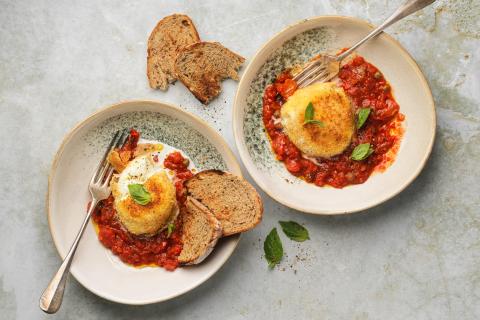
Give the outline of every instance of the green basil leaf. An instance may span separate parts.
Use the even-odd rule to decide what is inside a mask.
[[[374,152],[374,149],[372,148],[370,143],[364,143],[356,146],[351,155],[351,159],[358,161],[364,160]]]
[[[169,223],[167,226],[167,238],[169,238],[175,229],[175,225],[173,223]]]
[[[304,122],[304,124],[313,124],[317,125],[321,127],[324,127],[325,125],[322,121],[313,119],[314,120],[309,120]]]
[[[310,101],[305,110],[304,119],[305,122],[312,120],[314,116],[314,108],[312,102],[311,103]]]
[[[151,197],[150,193],[146,190],[142,184],[129,184],[128,187],[129,192],[131,196],[135,202],[141,205],[146,205],[151,202]]]
[[[273,228],[266,238],[264,242],[264,247],[265,257],[267,261],[270,268],[274,268],[281,260],[283,256],[283,247],[276,228]]]
[[[304,116],[304,125],[307,124],[313,124],[321,126],[319,127],[323,127],[325,126],[323,122],[322,121],[313,119],[314,115],[314,108],[312,102],[309,102],[309,103],[306,108]]]
[[[369,108],[363,108],[359,110],[357,117],[357,129],[360,129],[365,123],[368,118],[371,111],[371,109]]]
[[[278,221],[281,226],[283,231],[287,236],[289,238],[294,241],[301,242],[303,242],[309,239],[309,234],[307,229],[301,225],[296,222],[292,221]]]

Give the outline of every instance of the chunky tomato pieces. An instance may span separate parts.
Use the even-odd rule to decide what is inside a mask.
[[[152,265],[156,265],[171,271],[175,270],[178,266],[178,257],[183,249],[182,245],[181,222],[178,218],[176,222],[173,233],[168,237],[167,230],[165,230],[152,237],[147,237],[137,236],[130,233],[121,225],[116,216],[113,196],[111,196],[99,204],[93,215],[93,220],[98,228],[98,236],[101,243],[108,248],[124,262],[135,266]],[[183,181],[194,175],[188,168],[188,163],[184,157],[178,152],[173,152],[167,156],[164,162],[165,167],[175,172],[175,183],[177,190],[177,200],[179,200],[180,210],[184,210],[183,205],[185,197],[185,192],[183,189]],[[130,148],[138,142],[138,136],[127,141]]]
[[[266,87],[263,98],[263,121],[277,159],[284,162],[288,171],[294,175],[319,186],[329,185],[338,188],[342,188],[348,185],[364,183],[375,169],[385,167],[392,158],[389,151],[394,150],[401,137],[401,122],[405,117],[399,113],[399,107],[392,95],[390,86],[377,68],[360,57],[357,57],[342,67],[339,74],[340,84],[350,98],[357,113],[360,108],[371,108],[371,114],[362,128],[356,131],[351,144],[343,153],[329,159],[318,159],[314,161],[304,158],[298,148],[294,145],[283,131],[280,120],[280,109],[287,98],[297,90],[297,86],[288,71],[279,75],[273,84]],[[375,152],[363,161],[355,161],[350,158],[352,152],[355,147],[363,143],[370,143]]]
[[[351,62],[343,66],[340,71],[339,77],[342,81],[342,86],[346,92],[350,97],[357,108],[369,107],[373,110],[371,116],[373,120],[383,121],[387,121],[398,114],[399,110],[399,106],[393,97],[390,86],[379,70],[359,56],[354,58]]]
[[[131,130],[130,128],[130,133],[125,143],[120,149],[122,151],[134,151],[137,146],[140,136],[139,132],[132,128]]]
[[[93,219],[98,228],[98,237],[101,243],[115,254],[124,262],[133,266],[154,265],[163,267],[167,270],[172,271],[176,269],[178,265],[177,258],[182,249],[181,233],[180,235],[181,226],[177,223],[173,232],[168,238],[166,230],[152,237],[143,237],[134,235],[130,233],[121,225],[116,216],[116,212],[114,206],[114,198],[111,196],[100,203],[93,215]]]
[[[188,168],[189,160],[183,157],[181,153],[177,151],[171,153],[165,158],[164,165],[167,169],[173,170],[175,173],[175,177],[174,182],[176,189],[176,195],[178,203],[184,203],[186,199],[186,193],[184,189],[184,181],[188,179],[194,175]]]

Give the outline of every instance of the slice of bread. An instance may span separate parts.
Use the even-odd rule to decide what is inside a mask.
[[[200,41],[198,33],[192,21],[188,16],[181,14],[173,14],[160,20],[152,32],[148,40],[147,59],[147,73],[150,87],[156,89],[167,90],[169,83],[175,82],[176,78],[174,68],[175,59],[180,49],[186,46]]]
[[[183,230],[182,234],[183,248],[178,258],[179,263],[186,265],[197,264],[201,262],[210,254],[222,233],[221,225],[210,210],[194,199],[188,197],[186,203],[186,211],[182,215],[183,222],[182,226]]]
[[[245,60],[244,58],[224,47],[217,42],[198,42],[185,47],[180,50],[175,61],[175,71],[178,78],[195,96],[199,100],[204,104],[208,104],[212,99],[219,95],[221,89],[220,84],[223,79],[230,78],[238,81],[238,75],[237,71]]]
[[[217,170],[207,170],[198,173],[184,183],[187,191],[188,196],[194,198],[210,209],[215,216],[220,222],[224,236],[235,234],[247,231],[256,226],[261,220],[263,212],[263,205],[260,197],[255,188],[242,178],[228,173]]]

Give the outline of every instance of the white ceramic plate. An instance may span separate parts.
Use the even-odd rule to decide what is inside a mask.
[[[50,173],[47,205],[50,230],[57,249],[61,257],[65,256],[83,220],[89,198],[87,187],[92,174],[114,131],[126,127],[134,127],[139,130],[143,138],[164,142],[185,152],[200,170],[211,168],[223,169],[241,176],[239,166],[233,154],[222,138],[202,120],[175,107],[164,103],[149,101],[131,101],[110,106],[90,116],[75,127],[65,138],[57,153]],[[223,238],[208,258],[198,266],[180,268],[173,272],[169,272],[161,268],[134,268],[123,263],[99,242],[93,226],[89,225],[80,243],[70,271],[80,283],[95,294],[112,301],[128,304],[146,304],[168,300],[191,290],[211,277],[228,259],[236,247],[240,236]]]
[[[349,213],[366,209],[388,200],[400,192],[417,177],[427,161],[434,142],[436,121],[434,104],[430,89],[421,71],[413,59],[397,41],[387,34],[383,34],[360,48],[357,53],[380,69],[392,86],[394,95],[400,106],[400,111],[407,117],[404,122],[405,132],[396,160],[384,173],[373,174],[365,183],[338,189],[327,187],[321,188],[294,177],[285,168],[283,164],[275,159],[265,133],[262,118],[262,97],[265,86],[271,83],[278,74],[288,67],[306,62],[318,53],[325,52],[335,52],[342,48],[350,46],[370,32],[374,27],[361,19],[336,16],[323,16],[305,20],[288,27],[266,43],[254,57],[242,76],[236,95],[233,116],[234,135],[241,159],[252,177],[265,192],[284,205],[305,212],[317,214],[336,214]]]

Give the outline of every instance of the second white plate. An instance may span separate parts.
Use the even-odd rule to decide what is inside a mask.
[[[360,48],[357,53],[379,68],[392,86],[395,98],[400,106],[400,112],[406,116],[405,125],[405,133],[396,160],[385,172],[374,174],[364,183],[339,189],[328,187],[320,188],[295,177],[288,172],[283,164],[276,160],[266,136],[262,119],[262,97],[266,85],[270,84],[277,75],[287,68],[307,61],[319,53],[327,51],[334,52],[352,45],[369,33],[374,27],[368,23],[357,18],[334,16],[323,16],[304,20],[288,27],[266,43],[254,57],[242,77],[236,95],[233,116],[234,135],[239,153],[245,166],[258,185],[268,194],[282,204],[301,211],[316,214],[339,214],[355,212],[366,209],[388,200],[400,192],[414,180],[423,168],[431,152],[435,135],[436,119],[433,99],[428,85],[420,69],[408,53],[397,41],[387,34],[382,34]]]
[[[193,161],[199,170],[214,168],[228,171],[241,176],[239,166],[233,154],[222,138],[202,120],[176,107],[162,103],[150,101],[133,101],[110,106],[90,116],[74,128],[65,138],[56,155],[49,178],[48,209],[49,226],[56,247],[61,257],[65,256],[84,218],[89,198],[87,187],[92,174],[114,132],[121,128],[135,127],[141,134],[143,138],[161,141],[185,152]],[[169,272],[161,268],[135,268],[123,263],[100,243],[91,224],[87,229],[80,243],[70,271],[79,282],[92,292],[108,300],[126,304],[146,304],[168,300],[195,288],[213,275],[227,260],[235,249],[240,237],[236,236],[221,239],[210,256],[200,265],[182,268]]]

